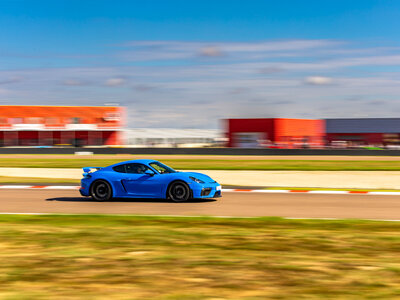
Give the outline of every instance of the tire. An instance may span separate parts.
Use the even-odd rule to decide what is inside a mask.
[[[112,198],[112,193],[113,195],[112,189],[110,185],[107,181],[101,180],[96,180],[92,185],[90,190],[90,194],[94,200],[99,201],[110,201]]]
[[[186,183],[182,182],[178,181],[180,182],[175,182],[170,185],[167,192],[168,198],[175,202],[184,202],[190,199],[190,189]]]

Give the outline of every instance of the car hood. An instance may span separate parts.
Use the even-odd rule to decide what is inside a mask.
[[[215,180],[208,176],[204,174],[195,172],[179,172],[186,175],[189,176],[187,177],[191,176],[201,180],[205,182],[206,183],[212,183],[216,182]]]

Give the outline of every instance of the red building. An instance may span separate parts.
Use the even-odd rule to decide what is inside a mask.
[[[372,146],[389,146],[393,145],[400,146],[400,118],[343,118],[341,119],[326,119],[326,127],[327,143],[331,145],[340,142],[344,143],[347,147],[356,146],[354,147],[371,145]]]
[[[116,107],[106,106],[98,107],[70,106],[0,106],[0,146],[41,146],[64,145],[84,146],[91,145],[117,145],[121,144],[121,129],[123,121],[124,111],[123,107]]]
[[[325,125],[325,120],[297,119],[269,118],[261,118],[259,119],[230,119],[226,120],[228,143],[228,147],[240,147],[244,148],[261,147],[295,148],[312,147],[318,147],[324,145]]]

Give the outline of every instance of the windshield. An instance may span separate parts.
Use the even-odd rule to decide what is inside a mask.
[[[159,162],[154,162],[150,163],[150,166],[154,168],[155,170],[161,174],[172,173],[176,173],[177,171]]]

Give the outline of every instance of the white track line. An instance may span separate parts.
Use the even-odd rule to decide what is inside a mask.
[[[78,186],[46,186],[42,188],[45,189],[52,189],[50,190],[56,189],[60,189],[75,190],[81,188]]]
[[[314,194],[347,194],[350,192],[346,191],[329,190],[312,190],[307,193]],[[399,194],[400,196],[400,193]]]
[[[287,193],[291,191],[287,190],[252,190],[252,192],[259,193]]]
[[[24,189],[31,188],[31,186],[23,185],[2,185],[1,184],[0,189]]]

